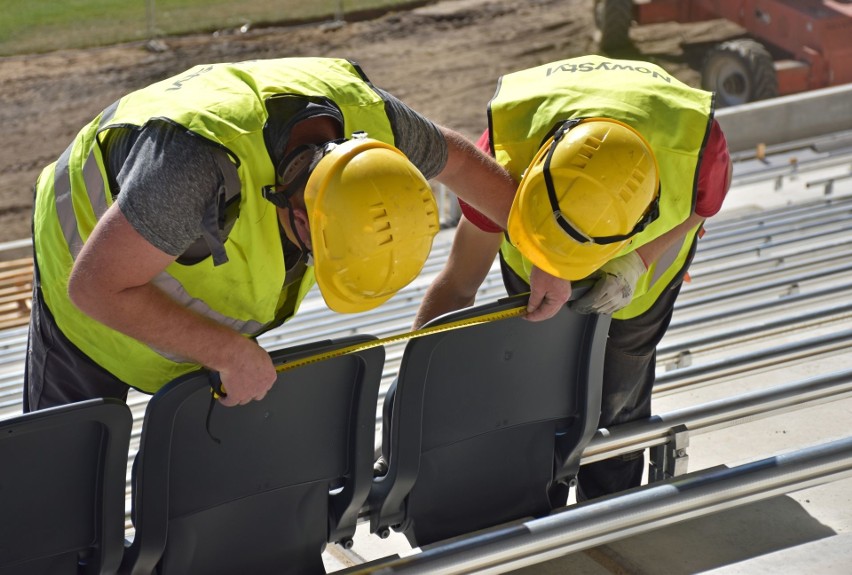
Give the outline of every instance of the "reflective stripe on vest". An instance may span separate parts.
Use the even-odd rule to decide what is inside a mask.
[[[83,241],[79,233],[73,207],[72,187],[69,169],[70,157],[77,141],[68,146],[56,163],[54,174],[54,190],[56,211],[59,216],[59,222],[69,250],[75,260],[82,249]],[[83,176],[88,193],[89,201],[98,219],[103,216],[108,207],[105,197],[105,186],[98,167],[94,153],[89,153],[83,167]],[[98,122],[98,129],[111,121],[119,102],[116,101],[103,111]]]
[[[670,288],[676,280],[682,277],[686,267],[692,246],[697,240],[700,224],[687,233],[684,242],[680,244],[675,244],[660,257],[651,267],[647,273],[640,277],[630,304],[614,313],[612,318],[622,320],[637,317],[649,310],[663,292]]]
[[[54,173],[54,184],[56,208],[60,225],[72,258],[76,260],[84,244],[78,229],[72,201],[69,161],[74,146],[73,142],[58,159]],[[162,272],[152,282],[169,295],[169,297],[183,306],[246,335],[252,335],[260,332],[265,324],[252,320],[240,321],[217,312],[201,300],[188,294],[179,281],[166,272]],[[95,155],[92,150],[85,160],[82,173],[88,198],[96,218],[100,219],[108,209],[105,193],[105,185],[96,161]],[[118,100],[101,113],[98,130],[110,122],[118,106]],[[163,352],[157,352],[162,356],[173,361],[183,361],[183,359]]]

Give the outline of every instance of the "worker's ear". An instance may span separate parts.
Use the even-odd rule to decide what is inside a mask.
[[[312,249],[309,219],[305,208],[293,206],[291,208],[296,228],[294,231],[299,237],[308,249]]]

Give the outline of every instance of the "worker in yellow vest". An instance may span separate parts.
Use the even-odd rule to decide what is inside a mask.
[[[571,295],[571,282],[595,277],[594,287],[571,305],[580,312],[612,314],[604,366],[601,428],[649,416],[651,392],[655,376],[655,351],[668,326],[679,290],[695,251],[703,221],[718,212],[730,184],[730,160],[724,135],[713,117],[713,94],[684,85],[654,63],[618,60],[593,55],[559,61],[502,76],[488,110],[488,128],[478,143],[521,183],[510,213],[507,233],[478,208],[461,201],[462,215],[446,266],[431,285],[417,314],[416,327],[445,312],[471,305],[498,252],[507,292],[522,293],[543,277],[552,284],[547,295],[564,304]],[[643,451],[580,468],[578,497],[591,498],[639,485],[643,471]],[[549,276],[560,278],[561,289]]]
[[[227,395],[221,403],[231,406],[263,398],[277,377],[270,356],[256,342],[256,337],[290,319],[315,281],[329,308],[344,313],[365,311],[384,302],[419,274],[439,225],[437,207],[427,180],[433,177],[505,227],[516,186],[503,168],[458,133],[429,121],[387,92],[372,85],[357,64],[335,58],[288,58],[198,66],[124,96],[83,128],[62,156],[43,170],[37,182],[34,214],[35,288],[27,358],[24,409],[28,411],[96,397],[126,398],[129,387],[151,394],[176,377],[203,366],[219,373]]]

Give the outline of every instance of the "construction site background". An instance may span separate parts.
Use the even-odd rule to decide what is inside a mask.
[[[0,56],[45,52],[58,49],[83,48],[143,40],[154,42],[163,37],[181,34],[209,32],[223,35],[244,33],[254,26],[307,24],[321,22],[336,22],[369,17],[391,10],[425,4],[431,0],[319,0],[308,2],[297,0],[169,0],[149,0],[117,3],[110,0],[89,0],[82,2],[18,2],[14,0],[5,0],[1,4],[21,4],[4,11],[0,27]]]

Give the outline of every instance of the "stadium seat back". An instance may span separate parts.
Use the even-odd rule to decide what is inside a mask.
[[[111,574],[116,572],[121,561],[124,546],[126,473],[132,416],[126,404],[116,399],[94,399],[19,415],[0,422],[0,564],[0,575],[16,575]]]
[[[389,526],[404,532],[412,545],[422,546],[524,517],[544,515],[567,500],[568,482],[576,475],[582,450],[596,429],[600,411],[600,389],[608,316],[577,314],[566,305],[554,318],[538,323],[515,317],[433,334],[411,340],[406,347],[384,421],[390,446],[382,447],[389,457],[388,474],[375,480],[371,501],[373,533]],[[448,314],[431,322],[432,326],[526,306],[526,297],[513,297]]]
[[[208,372],[197,372],[169,384],[151,399],[146,413],[135,478],[135,536],[123,572],[173,574],[200,573],[305,574],[324,573],[321,555],[326,542],[344,540],[353,536],[358,513],[366,498],[371,483],[377,396],[385,349],[376,347],[283,371],[265,399],[230,408],[212,402]],[[371,336],[357,336],[272,352],[276,364],[376,339]]]

